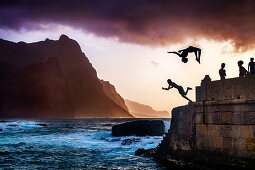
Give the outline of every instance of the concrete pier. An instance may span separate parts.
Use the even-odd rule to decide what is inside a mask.
[[[255,76],[249,76],[215,81],[211,81],[210,76],[205,76],[200,86],[196,87],[196,101],[185,106],[176,107],[172,111],[171,127],[161,143],[157,148],[157,157],[174,158],[174,159],[178,158],[182,159],[187,155],[195,155],[197,156],[196,160],[204,160],[214,162],[218,162],[231,165],[235,164],[244,167],[255,167],[251,162],[254,162],[255,156]],[[222,162],[218,159],[224,157],[224,161]]]

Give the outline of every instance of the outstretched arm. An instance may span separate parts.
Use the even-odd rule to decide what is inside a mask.
[[[166,52],[168,53],[172,53],[178,55],[180,57],[182,57],[179,53],[175,52]]]
[[[174,87],[170,85],[168,86],[170,87],[166,88],[162,87],[163,90],[168,90]]]

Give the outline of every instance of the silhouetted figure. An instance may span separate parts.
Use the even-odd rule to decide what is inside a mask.
[[[250,61],[248,65],[248,70],[251,75],[254,75],[255,73],[255,65],[254,58],[250,58]]]
[[[183,88],[183,87],[178,85],[175,83],[170,80],[172,79],[168,79],[167,81],[169,85],[168,88],[166,88],[162,87],[163,90],[168,90],[172,88],[176,88],[181,96],[191,102],[193,102],[188,98],[186,96],[189,90],[192,90],[192,88],[188,87],[186,91],[186,93]]]
[[[181,50],[180,50],[177,52],[167,52],[169,53],[173,53],[177,55],[182,58],[182,62],[187,63],[188,61],[188,57],[187,59],[188,53],[193,53],[194,51],[196,58],[196,60],[200,63],[201,50],[202,49],[191,46],[189,46],[188,48]]]
[[[243,65],[243,61],[241,59],[239,62],[238,60],[239,72],[239,77],[243,77],[248,74],[247,70],[241,65]]]
[[[225,63],[222,63],[221,66],[221,70],[220,68],[219,73],[221,80],[225,79],[226,74],[226,70],[224,69],[225,67]]]

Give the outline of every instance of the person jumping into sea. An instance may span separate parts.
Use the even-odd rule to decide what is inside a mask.
[[[170,90],[172,88],[176,88],[181,96],[191,102],[193,101],[191,100],[187,97],[186,96],[189,90],[192,90],[192,88],[188,87],[186,91],[187,92],[185,92],[183,87],[178,85],[175,83],[170,79],[168,79],[167,82],[169,84],[168,88],[166,88],[162,87],[163,90]]]
[[[188,61],[188,57],[187,59],[188,53],[195,53],[196,59],[200,65],[200,63],[201,49],[196,47],[190,46],[188,48],[181,50],[180,50],[177,52],[166,52],[168,53],[172,53],[177,55],[182,58],[182,62],[187,63]]]

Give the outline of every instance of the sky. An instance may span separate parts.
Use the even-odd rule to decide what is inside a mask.
[[[196,0],[192,1],[184,0],[161,1],[149,0],[131,0],[127,1],[113,0],[95,0],[91,1],[85,0],[40,0],[16,0],[8,1],[2,0],[0,4],[0,38],[16,42],[20,41],[31,42],[41,41],[47,38],[57,40],[62,33],[77,41],[97,72],[99,78],[109,81],[114,85],[123,98],[152,106],[155,110],[166,110],[170,112],[172,108],[181,105],[187,104],[187,101],[178,94],[177,90],[163,91],[162,86],[167,87],[167,79],[171,79],[178,84],[184,87],[192,87],[194,90],[189,92],[188,97],[195,100],[195,86],[198,86],[207,73],[214,81],[219,79],[218,71],[222,62],[226,63],[227,78],[238,77],[237,61],[243,60],[246,68],[251,57],[255,57],[255,1],[251,0]],[[184,64],[179,57],[173,54],[168,54],[167,51],[177,51],[190,45],[202,48],[201,64],[196,62],[194,54],[190,54],[188,63]]]

